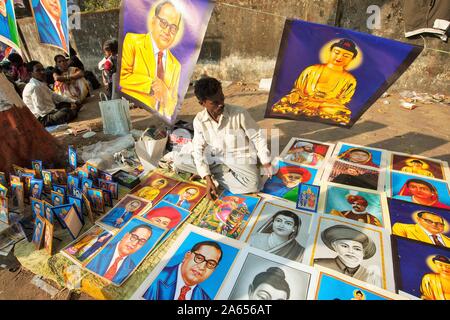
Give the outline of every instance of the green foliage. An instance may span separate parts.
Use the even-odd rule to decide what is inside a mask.
[[[106,0],[108,1],[102,0],[80,0],[79,3],[80,3],[80,7],[82,11],[95,11],[113,9],[118,9],[120,6],[121,1],[119,0]]]

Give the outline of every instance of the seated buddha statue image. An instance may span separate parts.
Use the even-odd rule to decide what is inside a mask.
[[[350,123],[352,111],[346,106],[352,99],[356,89],[357,81],[355,77],[347,70],[352,61],[359,55],[358,50],[355,43],[351,40],[347,39],[341,39],[331,45],[326,63],[313,65],[306,68],[297,79],[291,92],[285,96],[271,108],[274,113],[301,115],[308,117],[319,117],[323,119],[330,119],[335,122],[346,124]]]

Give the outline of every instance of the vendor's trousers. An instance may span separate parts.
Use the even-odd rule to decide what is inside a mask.
[[[48,127],[63,124],[70,122],[76,118],[78,113],[77,110],[70,109],[70,104],[65,103],[61,103],[57,105],[57,109],[51,112],[43,117],[39,117],[38,120],[44,127]]]
[[[261,187],[260,185],[261,181],[260,171],[257,165],[227,165],[218,163],[210,165],[211,174],[221,187],[235,194],[243,194],[260,192]],[[198,174],[196,167],[193,160],[192,156],[178,154],[180,155],[175,156],[174,162],[174,166],[176,170],[184,171],[189,173]]]

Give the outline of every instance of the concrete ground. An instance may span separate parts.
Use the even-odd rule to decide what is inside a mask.
[[[423,105],[414,110],[406,110],[400,106],[400,94],[392,93],[389,97],[381,99],[374,104],[351,129],[338,128],[317,123],[270,119],[264,119],[264,115],[268,98],[268,93],[259,91],[257,84],[234,83],[224,89],[227,103],[241,106],[246,108],[262,128],[270,130],[274,135],[279,137],[279,152],[283,149],[292,137],[298,137],[327,142],[335,143],[340,141],[389,150],[432,157],[450,162],[450,105],[438,103]],[[50,299],[50,296],[30,283],[33,276],[30,272],[23,270],[12,272],[0,268],[0,299]],[[104,135],[101,131],[101,117],[98,102],[98,92],[96,92],[81,111],[76,122],[68,126],[77,127],[83,125],[89,125],[97,132],[97,136],[87,139],[66,134],[66,130],[53,133],[57,138],[65,144],[72,144],[79,148],[100,141],[112,140],[116,137]],[[132,109],[131,114],[134,129],[143,130],[150,126],[161,126],[162,122],[156,117],[141,109]],[[202,110],[192,92],[191,87],[186,96],[179,119],[187,121],[192,121],[197,112]],[[71,299],[91,299],[85,295],[71,297]],[[55,299],[67,299],[67,295],[63,293]]]

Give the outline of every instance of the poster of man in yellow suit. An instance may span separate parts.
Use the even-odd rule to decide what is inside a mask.
[[[184,94],[188,87],[190,78],[199,54],[202,42],[213,6],[209,0],[192,1],[168,0],[126,0],[122,2],[121,17],[121,46],[119,52],[120,76],[118,88],[124,97],[154,113],[170,124],[174,122]]]

